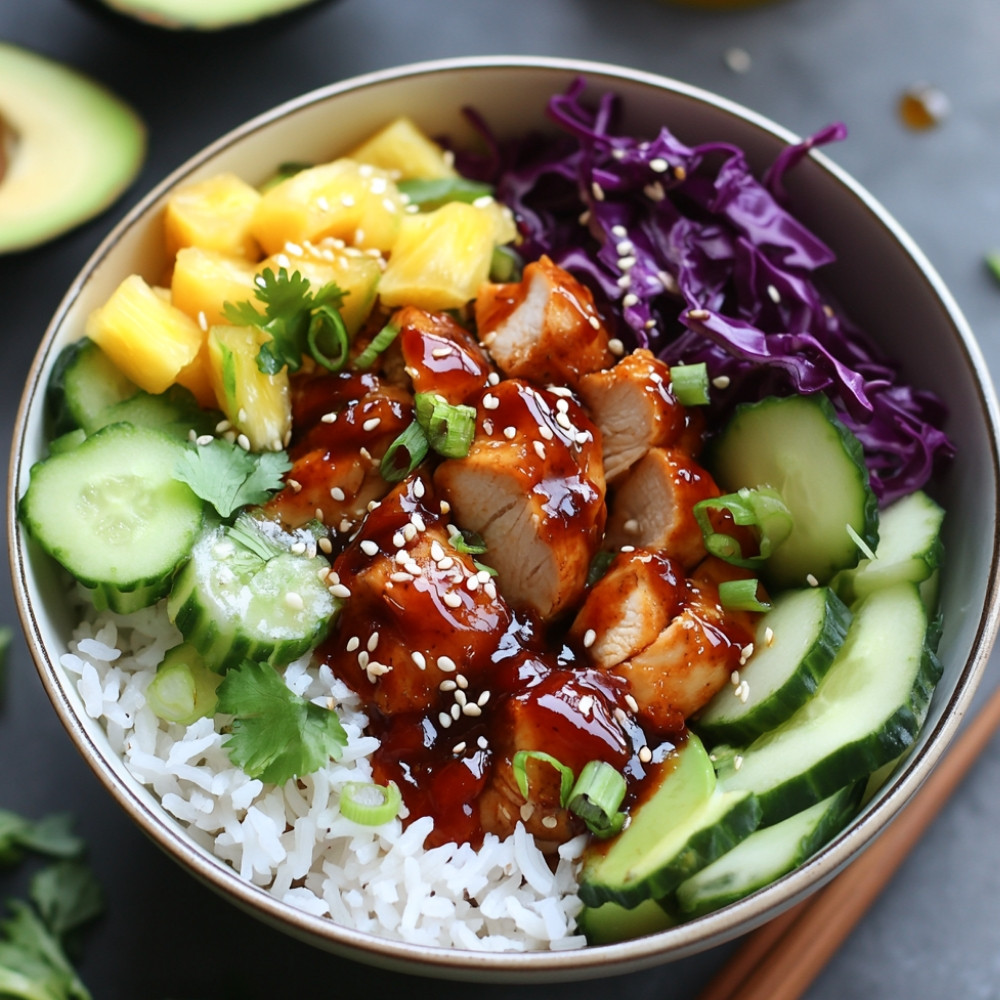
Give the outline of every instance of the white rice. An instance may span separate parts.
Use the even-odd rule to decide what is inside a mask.
[[[399,818],[378,827],[362,826],[340,815],[338,801],[344,782],[371,779],[370,755],[379,743],[364,733],[368,722],[355,695],[326,668],[304,659],[286,667],[285,682],[296,693],[325,706],[332,695],[349,741],[341,759],[312,774],[277,787],[251,778],[230,762],[214,720],[206,717],[187,727],[162,721],[145,705],[145,691],[165,651],[182,640],[159,605],[133,615],[93,614],[79,625],[61,664],[74,677],[87,714],[101,723],[114,750],[121,755],[130,773],[157,796],[166,811],[199,843],[248,880],[294,908],[373,935],[422,945],[484,951],[565,950],[584,946],[585,940],[575,929],[581,905],[575,888],[583,837],[563,845],[554,872],[521,824],[506,841],[490,835],[478,851],[467,845],[423,846],[433,824],[430,818],[420,818],[405,828]]]

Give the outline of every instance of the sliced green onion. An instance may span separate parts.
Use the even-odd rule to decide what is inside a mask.
[[[792,515],[778,492],[770,487],[742,488],[736,492],[700,501],[691,509],[702,532],[706,548],[709,553],[734,565],[752,567],[764,562],[789,535],[793,525]],[[732,536],[715,530],[708,515],[711,510],[727,511],[737,525],[755,527],[758,537],[758,555],[744,556],[738,540]]]
[[[499,576],[496,569],[477,560],[473,560],[473,563],[477,571],[485,572],[493,577]]]
[[[759,612],[765,612],[770,610],[770,604],[760,601],[758,595],[759,581],[755,578],[720,582],[718,589],[720,602],[727,610],[739,610]]]
[[[538,751],[522,751],[516,752],[512,760],[512,766],[516,783],[523,797],[527,800],[529,788],[525,764],[530,759],[549,764],[560,773],[560,804],[565,807],[568,802],[570,794],[574,786],[574,775],[572,770],[554,757],[544,752]]]
[[[606,761],[594,760],[584,766],[569,795],[567,805],[570,810],[583,819],[589,829],[598,837],[609,837],[620,831],[624,823],[625,814],[618,810],[626,794],[626,782],[624,776]]]
[[[847,523],[846,528],[848,535],[867,559],[872,560],[877,558],[876,553],[851,525]]]
[[[507,283],[520,281],[523,270],[523,261],[520,255],[509,245],[497,245],[494,249],[492,254],[489,275],[490,281],[498,283]]]
[[[407,426],[390,445],[380,463],[380,475],[387,482],[398,482],[404,479],[423,461],[429,450],[429,443],[426,435],[418,423],[414,422]],[[405,454],[405,461],[402,457],[401,453]]]
[[[462,404],[450,404],[436,393],[419,393],[415,395],[416,419],[426,434],[429,445],[436,452],[446,458],[461,458],[468,454],[475,432],[476,411],[474,407]]]
[[[378,826],[390,821],[396,817],[401,803],[401,793],[396,783],[390,781],[387,786],[363,782],[348,782],[342,788],[340,798],[340,812],[346,818],[361,825]]]
[[[299,172],[309,168],[314,164],[294,161],[289,161],[280,164],[277,169],[274,175],[265,182],[260,189],[261,193],[265,193],[273,187]]]
[[[342,370],[348,360],[350,341],[343,319],[338,309],[331,305],[327,304],[313,310],[309,323],[307,334],[307,343],[311,355],[318,365],[335,372]]]
[[[449,202],[456,201],[471,203],[483,197],[492,197],[493,189],[491,185],[459,177],[454,178],[404,179],[397,182],[397,188],[408,200],[410,204],[416,205],[423,211],[431,211]]]
[[[155,676],[147,686],[145,695],[147,704],[158,717],[166,721],[189,725],[201,717],[214,714],[217,702],[217,689],[223,677],[209,669],[195,648],[186,642],[168,650],[158,668]]]
[[[987,253],[985,257],[985,262],[988,269],[991,274],[996,281],[1000,282],[1000,250],[994,250]]]
[[[586,584],[589,587],[597,583],[606,573],[617,553],[610,550],[599,550],[592,559],[588,568]]]
[[[674,394],[680,403],[685,406],[693,406],[706,405],[709,401],[709,381],[705,362],[696,364],[671,366],[670,371],[671,381]]]
[[[399,328],[391,324],[386,324],[376,335],[355,360],[354,365],[360,369],[368,369],[398,336]]]
[[[485,542],[479,534],[462,529],[460,533],[454,534],[450,537],[449,541],[452,547],[457,551],[464,554],[468,554],[477,555],[485,553],[487,549]]]
[[[271,538],[265,535],[252,515],[242,511],[237,517],[233,525],[226,529],[227,536],[240,545],[266,561],[271,559],[283,552],[284,548]]]

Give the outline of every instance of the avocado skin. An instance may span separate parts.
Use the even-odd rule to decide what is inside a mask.
[[[204,28],[192,25],[160,25],[110,6],[102,0],[71,0],[81,9],[124,33],[150,40],[165,39],[169,41],[209,38],[218,35],[229,37],[249,38],[271,34],[275,31],[289,27],[311,16],[320,9],[337,0],[315,0],[290,10],[282,10],[251,20],[210,28]]]

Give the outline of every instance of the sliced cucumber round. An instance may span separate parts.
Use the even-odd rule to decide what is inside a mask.
[[[821,393],[808,396],[771,397],[738,408],[710,451],[709,468],[724,491],[769,486],[778,492],[794,518],[791,532],[769,557],[764,570],[767,581],[776,588],[799,587],[815,582],[825,585],[838,570],[855,565],[861,555],[858,540],[873,551],[878,541],[878,508],[859,440],[838,420],[832,405]]]
[[[761,809],[749,791],[726,792],[717,786],[713,764],[698,737],[691,732],[683,745],[662,764],[641,802],[630,810],[630,821],[625,829],[609,842],[593,844],[585,853],[578,892],[585,905],[595,908],[608,901],[631,909],[646,900],[665,897],[690,876],[728,851],[757,827]]]
[[[248,546],[238,534],[220,525],[205,531],[192,548],[190,559],[177,575],[167,601],[168,614],[186,640],[197,649],[211,669],[222,672],[248,659],[285,665],[308,651],[323,638],[341,602],[331,594],[318,572],[329,564],[320,556],[303,554],[275,546],[272,539],[263,535]]]
[[[923,491],[916,491],[890,504],[880,514],[879,539],[874,558],[863,558],[856,567],[839,572],[831,583],[848,604],[862,598],[879,588],[900,581],[919,583],[929,579],[942,562],[943,550],[940,534],[945,511]]]
[[[154,603],[168,592],[176,567],[186,559],[202,525],[203,503],[186,484],[172,477],[184,445],[158,431],[122,423],[108,426],[72,448],[52,455],[32,468],[29,485],[19,504],[19,517],[32,537],[85,587],[90,588],[96,606],[126,613]]]
[[[784,591],[773,602],[771,608],[758,622],[753,654],[741,672],[741,684],[728,686],[717,694],[693,724],[700,734],[711,743],[723,742],[744,745],[787,719],[809,699],[832,663],[846,636],[851,616],[849,609],[829,587]]]
[[[685,919],[691,919],[730,904],[770,884],[803,863],[846,826],[859,809],[864,782],[857,782],[814,805],[774,825],[758,829],[727,853],[680,885],[675,893],[676,911]]]
[[[820,801],[846,785],[863,778],[903,752],[917,737],[942,667],[927,645],[928,618],[916,584],[900,583],[874,592],[857,607],[845,642],[812,698],[784,723],[760,737],[742,751],[717,752],[720,787],[730,790],[752,791],[760,800],[765,825],[775,823]]]

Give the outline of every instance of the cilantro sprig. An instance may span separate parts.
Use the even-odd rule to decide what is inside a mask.
[[[184,482],[203,500],[211,504],[222,518],[227,518],[242,506],[264,504],[275,491],[283,486],[282,475],[292,467],[284,451],[252,453],[222,439],[214,439],[209,443],[186,449],[175,468],[175,477]]]
[[[36,871],[29,884],[27,900],[9,899],[6,903],[6,914],[0,922],[0,996],[29,1000],[91,1000],[91,994],[74,968],[72,957],[78,957],[79,935],[83,927],[100,915],[104,908],[103,893],[88,865],[82,859],[85,843],[70,830],[70,818],[62,813],[33,821],[12,812],[0,809],[0,862],[8,865],[21,859],[25,849],[57,860]]]
[[[313,703],[292,692],[270,664],[246,660],[241,666],[228,670],[218,689],[218,711],[233,716],[231,734],[224,745],[232,761],[249,775],[269,783],[282,784],[293,777],[312,773],[331,758],[338,761],[347,742],[347,736],[335,712]]]
[[[290,372],[298,371],[307,353],[322,367],[335,371],[341,370],[348,361],[350,341],[339,310],[347,293],[332,281],[314,292],[309,281],[300,272],[281,267],[276,273],[268,267],[257,277],[254,293],[256,301],[264,306],[262,311],[252,300],[236,303],[226,302],[223,307],[224,316],[231,324],[241,326],[256,326],[272,338],[261,345],[257,358],[258,369],[263,373],[273,375],[287,367]]]

